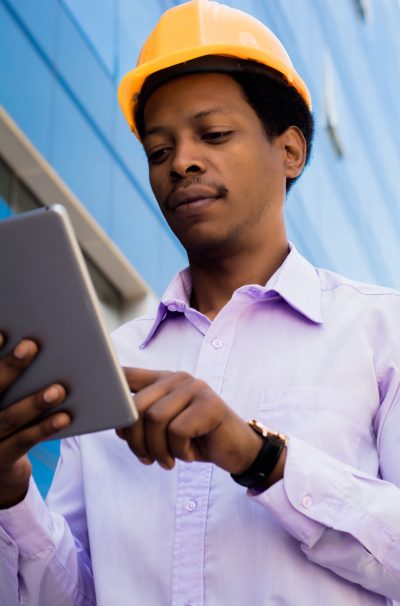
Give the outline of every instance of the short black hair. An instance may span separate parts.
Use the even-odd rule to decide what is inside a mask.
[[[200,73],[224,73],[230,76],[239,84],[247,101],[258,116],[263,126],[267,138],[271,140],[280,135],[291,126],[297,126],[305,138],[307,147],[306,158],[306,165],[309,161],[311,152],[314,130],[314,121],[313,116],[306,103],[294,87],[277,71],[257,62],[230,57],[210,55],[202,57],[161,70],[151,75],[146,79],[139,96],[134,116],[139,137],[143,139],[145,130],[144,117],[145,104],[154,90],[169,80],[185,75]],[[286,191],[289,191],[293,184],[299,177],[286,179]]]
[[[309,163],[312,147],[314,132],[314,118],[306,103],[294,87],[289,84],[279,72],[266,67],[264,76],[259,70],[253,71],[233,72],[229,74],[240,86],[248,103],[257,114],[263,126],[267,137],[271,140],[283,133],[291,126],[297,126],[305,138],[307,148],[305,165]],[[286,191],[288,192],[300,175],[295,178],[288,178],[286,182]]]

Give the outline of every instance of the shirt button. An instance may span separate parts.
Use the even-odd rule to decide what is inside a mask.
[[[173,312],[177,311],[177,309],[176,305],[172,304],[168,306],[169,311]]]
[[[191,512],[195,510],[197,506],[197,505],[196,501],[192,500],[189,500],[185,505],[185,509],[189,512]]]
[[[217,349],[221,348],[222,346],[222,341],[218,339],[214,339],[212,342],[213,347]]]
[[[309,495],[305,495],[302,500],[302,504],[304,508],[308,508],[311,507],[312,504],[312,500],[310,496]]]

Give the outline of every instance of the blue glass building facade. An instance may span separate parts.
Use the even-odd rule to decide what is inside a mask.
[[[187,263],[184,251],[165,225],[149,188],[145,155],[124,121],[116,100],[118,82],[124,73],[133,67],[141,45],[163,11],[177,3],[170,0],[149,0],[145,4],[130,0],[0,0],[0,102],[5,111],[132,265],[156,295],[160,295],[173,274]],[[317,128],[312,162],[288,197],[286,211],[289,237],[311,262],[357,279],[400,288],[400,181],[397,174],[400,161],[400,113],[398,109],[400,64],[400,3],[396,0],[323,0],[226,0],[228,4],[253,14],[271,28],[281,40],[311,92]],[[35,450],[32,456],[41,491],[46,492],[57,459],[58,445],[53,443]],[[0,199],[0,218],[12,213],[10,205]]]

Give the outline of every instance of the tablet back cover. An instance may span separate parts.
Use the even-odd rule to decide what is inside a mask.
[[[9,351],[23,338],[31,338],[39,344],[40,352],[32,364],[0,399],[0,407],[3,408],[55,382],[62,383],[67,389],[67,399],[59,408],[68,411],[74,416],[72,424],[56,436],[63,437],[132,424],[137,416],[127,384],[113,351],[111,343],[101,317],[95,293],[65,209],[58,204],[0,221],[0,330],[5,332],[8,339],[4,351]]]

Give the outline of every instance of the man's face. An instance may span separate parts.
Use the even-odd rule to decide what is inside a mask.
[[[160,208],[170,227],[186,249],[190,258],[215,258],[220,255],[236,253],[257,246],[275,233],[275,228],[281,228],[286,177],[282,144],[279,137],[269,142],[257,115],[247,102],[239,85],[229,75],[214,73],[183,76],[170,81],[156,89],[147,102],[144,111],[145,131],[143,142],[149,162],[150,182]]]

